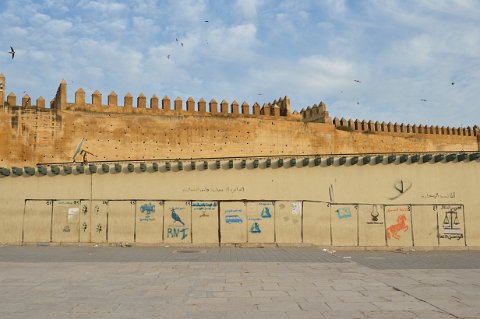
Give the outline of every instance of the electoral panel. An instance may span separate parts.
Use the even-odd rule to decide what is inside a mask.
[[[91,224],[90,231],[91,241],[95,243],[103,243],[107,242],[107,227],[108,201],[95,200],[91,202],[91,214],[90,212]]]
[[[298,201],[275,201],[275,230],[276,242],[279,243],[294,244],[302,242],[302,202]]]
[[[53,201],[47,200],[27,200],[25,203],[25,210],[23,230],[24,230],[24,236],[23,241],[27,243],[32,242],[50,242],[51,240],[52,207]]]
[[[465,236],[464,205],[433,205],[431,210],[435,210],[437,214],[439,229],[439,242],[440,246],[466,246]]]
[[[414,246],[438,246],[438,224],[437,213],[433,210],[431,205],[411,205],[412,224],[411,222],[413,236],[412,238]]]
[[[303,242],[310,244],[326,246],[331,246],[330,218],[330,204],[321,202],[303,202]]]
[[[79,242],[80,218],[80,200],[58,200],[53,202],[52,227],[52,241],[60,243],[70,243]]]
[[[108,243],[134,243],[135,225],[135,201],[120,201],[112,200],[108,202]]]
[[[247,202],[247,218],[248,222],[247,226],[248,230],[248,243],[274,243],[275,239],[274,209],[273,202],[267,201],[262,201],[260,202]]]
[[[221,243],[247,243],[247,231],[246,210],[246,206],[244,202],[238,202],[220,202],[220,231],[221,235],[220,239]]]
[[[371,205],[358,205],[358,210],[359,216],[358,220],[359,240],[359,246],[385,246],[386,244],[385,228],[384,213],[384,206],[379,204],[373,204]]]
[[[163,239],[163,225],[164,201],[136,201],[136,213],[135,211],[136,219],[136,234],[135,239],[136,243],[151,244],[155,244],[162,243]]]
[[[385,214],[386,238],[388,246],[412,246],[413,244],[412,234],[411,217],[411,205],[385,205]]]
[[[331,221],[332,243],[333,246],[358,246],[358,230],[357,226],[358,218],[358,205],[346,204],[336,204],[331,206]]]
[[[191,221],[191,201],[165,201],[164,206],[164,225],[165,243],[191,243],[191,228],[192,230]]]
[[[219,223],[218,221],[219,217],[218,207],[218,203],[214,201],[193,201],[192,204],[192,242],[198,244],[202,244],[219,243],[219,231],[218,227]]]

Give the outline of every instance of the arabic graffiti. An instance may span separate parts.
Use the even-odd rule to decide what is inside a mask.
[[[141,222],[148,222],[155,221],[154,215],[155,213],[155,204],[150,203],[146,203],[140,206],[140,212],[142,215],[139,220]]]
[[[193,202],[192,205],[192,212],[199,213],[200,213],[199,217],[204,218],[210,217],[213,213],[215,215],[217,211],[218,206],[217,202]]]
[[[241,186],[237,186],[217,187],[203,187],[193,186],[190,186],[183,188],[182,192],[195,193],[241,193],[245,192],[245,187]]]
[[[443,193],[444,194],[440,193],[436,192],[437,193],[428,193],[421,195],[422,198],[441,199],[454,199],[456,195],[455,192]]]

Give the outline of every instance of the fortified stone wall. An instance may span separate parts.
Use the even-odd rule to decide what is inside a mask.
[[[88,160],[126,160],[255,156],[287,156],[294,155],[459,151],[475,151],[479,149],[478,127],[461,129],[430,127],[411,125],[331,119],[324,104],[310,108],[300,114],[290,112],[290,101],[287,96],[264,105],[232,102],[211,100],[208,104],[203,98],[195,102],[191,97],[184,101],[180,98],[172,100],[166,96],[159,100],[154,94],[149,101],[142,93],[137,97],[135,104],[132,94],[126,94],[123,98],[123,106],[119,105],[117,93],[113,92],[109,94],[105,103],[100,92],[94,91],[89,102],[83,89],[77,89],[74,103],[67,103],[67,84],[62,80],[55,96],[50,103],[50,108],[45,108],[45,100],[40,96],[34,105],[28,95],[22,97],[21,104],[17,105],[16,94],[10,93],[4,106],[0,106],[0,166],[30,166],[40,163],[71,162],[74,151],[80,140],[84,139],[83,148],[94,155],[88,155]],[[0,81],[5,89],[5,78],[0,76]]]

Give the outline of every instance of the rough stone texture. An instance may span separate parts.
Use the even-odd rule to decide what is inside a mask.
[[[3,133],[0,137],[0,166],[31,165],[41,162],[61,162],[70,161],[76,146],[81,138],[85,139],[84,148],[96,155],[90,160],[108,160],[162,158],[253,156],[304,154],[343,153],[452,151],[468,151],[479,150],[477,136],[472,136],[393,133],[384,132],[371,134],[338,130],[333,125],[318,123],[305,123],[294,118],[278,117],[264,120],[261,115],[231,115],[225,116],[208,114],[202,115],[175,114],[167,115],[110,113],[102,112],[68,111],[68,110],[0,108],[0,128]],[[132,96],[128,94],[125,99],[125,111],[131,110]],[[153,109],[134,109],[139,112],[153,112]],[[163,108],[168,109],[166,102]]]

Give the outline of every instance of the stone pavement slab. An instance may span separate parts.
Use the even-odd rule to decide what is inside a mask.
[[[393,252],[352,252],[330,253],[317,248],[240,248],[230,247],[193,249],[189,248],[91,247],[0,247],[0,319],[27,318],[292,318],[480,318],[480,254],[471,251],[419,252],[399,255]]]

